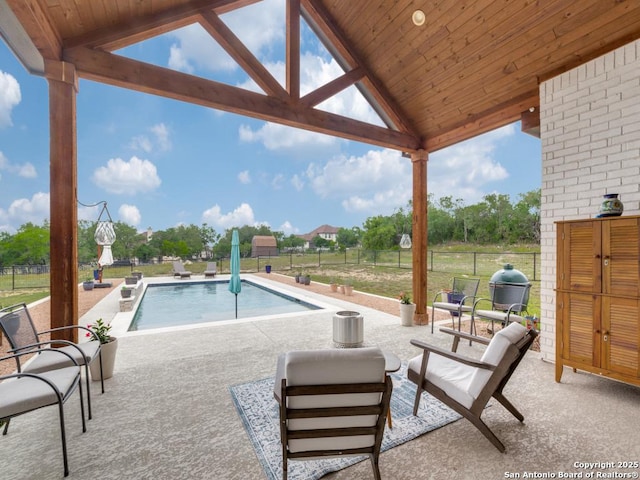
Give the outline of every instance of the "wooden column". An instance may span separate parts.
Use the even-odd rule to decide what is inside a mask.
[[[50,258],[51,328],[74,325],[78,324],[77,221],[77,164],[76,109],[77,77],[74,65],[59,61],[45,61],[45,68],[49,86],[50,130]],[[78,338],[76,329],[51,334],[53,339],[64,339],[76,342]]]
[[[413,207],[412,230],[412,244],[413,292],[413,297],[416,304],[416,311],[414,319],[414,323],[421,325],[429,323],[429,316],[427,312],[427,259],[428,237],[427,212],[427,173],[428,151],[421,150],[411,154],[411,158],[413,169]]]

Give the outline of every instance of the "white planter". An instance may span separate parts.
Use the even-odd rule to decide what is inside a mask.
[[[413,326],[413,323],[416,306],[414,303],[406,304],[400,303],[400,312],[401,322],[402,326]]]
[[[113,375],[117,345],[117,338],[111,337],[113,340],[107,343],[101,345],[102,365],[103,378],[106,379],[111,378]],[[100,359],[98,358],[89,365],[92,381],[100,381]]]

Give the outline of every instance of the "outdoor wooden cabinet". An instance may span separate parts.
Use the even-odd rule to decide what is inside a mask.
[[[556,382],[560,381],[564,366],[591,372],[640,386],[640,215],[557,222],[557,249],[556,316],[557,325],[556,350]]]

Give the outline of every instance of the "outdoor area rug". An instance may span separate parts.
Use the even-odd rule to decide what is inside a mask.
[[[274,377],[232,386],[230,390],[236,408],[268,479],[277,480],[282,479],[282,453],[280,439],[278,405],[273,396]],[[401,368],[397,373],[391,374],[394,385],[391,402],[393,429],[386,426],[382,446],[383,452],[454,421],[462,417],[428,394],[423,393],[417,418],[412,415],[416,386],[406,378],[406,363]],[[303,461],[289,461],[288,478],[292,480],[315,480],[331,472],[337,471],[364,460],[368,460],[367,456]]]

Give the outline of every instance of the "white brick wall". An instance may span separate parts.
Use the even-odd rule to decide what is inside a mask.
[[[541,84],[540,91],[541,136],[542,146],[541,295],[541,350],[545,359],[555,360],[555,315],[556,231],[554,222],[560,220],[595,217],[604,193],[619,193],[626,214],[640,214],[640,41],[636,41]]]

